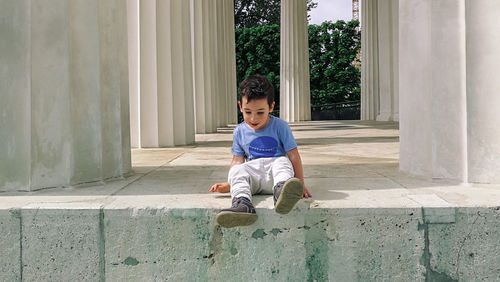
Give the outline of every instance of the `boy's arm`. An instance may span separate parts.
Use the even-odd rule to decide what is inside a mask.
[[[235,165],[241,164],[245,162],[244,156],[239,156],[233,155],[233,157],[230,167],[231,168]]]
[[[312,197],[305,185],[304,180],[302,163],[300,155],[297,148],[295,148],[287,152],[287,155],[291,162],[295,173],[295,177],[301,180],[304,185],[304,188],[303,197],[307,198]]]
[[[228,182],[225,182],[221,183],[217,183],[212,186],[209,191],[210,192],[215,192],[226,193],[230,192],[230,185]],[[237,156],[233,155],[233,158],[230,167],[231,168],[235,165],[241,164],[245,162],[244,156]]]

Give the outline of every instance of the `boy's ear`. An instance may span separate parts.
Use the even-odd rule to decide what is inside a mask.
[[[241,112],[243,112],[242,108],[241,101],[239,101],[237,102]]]
[[[269,112],[271,113],[273,111],[275,104],[274,100],[270,107]]]

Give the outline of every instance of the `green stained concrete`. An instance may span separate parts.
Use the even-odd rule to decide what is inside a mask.
[[[327,231],[326,227],[329,223],[322,219],[318,220],[318,216],[314,213],[308,213],[310,215],[305,217],[307,223],[313,225],[313,229],[307,225],[303,226],[305,233],[306,263],[306,267],[308,271],[308,281],[328,281],[329,271],[329,261],[328,257],[330,252],[326,233]],[[319,218],[324,217],[320,214]]]
[[[226,133],[199,135],[197,145],[189,147],[133,151],[135,176],[100,186],[61,188],[32,192],[0,192],[0,229],[3,239],[0,243],[2,254],[7,254],[0,264],[0,281],[35,280],[118,281],[241,281],[243,276],[260,281],[500,281],[500,248],[500,187],[493,185],[460,185],[453,182],[412,177],[398,172],[398,140],[396,124],[361,122],[314,122],[292,125],[303,160],[307,186],[313,195],[313,199],[303,200],[287,216],[274,213],[272,196],[255,196],[253,200],[259,217],[256,223],[247,227],[226,229],[216,225],[215,216],[220,209],[229,207],[232,199],[226,194],[212,194],[207,192],[211,184],[225,180],[231,158],[229,151],[232,135]]]
[[[231,254],[232,255],[237,255],[238,254],[238,250],[235,248],[231,248],[231,252],[230,250]]]
[[[135,258],[129,257],[127,257],[124,261],[123,263],[126,265],[133,266],[135,266],[139,264],[139,260],[138,262]]]
[[[269,235],[263,231],[265,230],[263,229],[257,229],[256,231],[252,233],[252,238],[257,239],[262,239],[266,236]]]
[[[280,233],[283,232],[278,228],[273,228],[270,232],[275,236],[276,236]]]

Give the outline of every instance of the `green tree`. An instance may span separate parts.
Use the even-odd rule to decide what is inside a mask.
[[[281,0],[234,0],[235,18],[235,28],[249,28],[259,26],[280,24],[280,14]],[[318,3],[311,0],[307,0],[307,10],[308,12],[317,7]]]
[[[309,51],[310,73],[311,105],[316,106],[341,102],[360,101],[360,71],[353,64],[360,48],[360,40],[359,21],[353,21],[349,22],[339,21],[335,23],[325,22],[320,25],[309,25]],[[236,29],[236,52],[237,80],[238,84],[251,74],[262,74],[267,76],[275,88],[275,99],[278,111],[279,107],[280,65],[280,28],[277,24],[250,28]]]
[[[343,22],[342,20],[335,23],[329,21],[325,22],[320,25],[309,25],[309,48],[311,103],[313,106],[350,101],[360,101],[360,73],[359,69],[355,67],[353,63],[356,59],[360,47],[361,41],[358,21]]]

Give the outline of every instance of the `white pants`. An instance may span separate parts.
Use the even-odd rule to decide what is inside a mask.
[[[274,158],[260,158],[238,165],[233,166],[230,170],[228,176],[228,180],[232,197],[246,197],[251,200],[251,196],[255,194],[272,194],[274,185],[279,182],[288,180],[294,176],[294,172],[293,167],[290,161],[287,157],[276,157]]]

